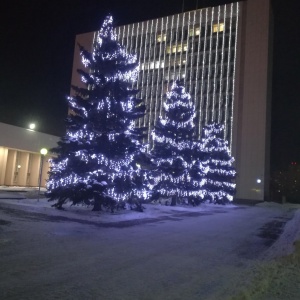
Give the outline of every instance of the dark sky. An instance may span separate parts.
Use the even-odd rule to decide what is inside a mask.
[[[64,122],[67,112],[66,97],[69,93],[73,58],[74,44],[76,34],[98,30],[105,15],[109,13],[113,15],[116,26],[182,12],[183,0],[153,0],[149,1],[135,0],[25,0],[21,1],[13,0],[4,0],[1,5],[0,16],[0,34],[1,39],[0,54],[0,121],[26,128],[30,122],[36,122],[39,131],[52,134],[61,135],[64,130]],[[272,0],[274,19],[274,31],[272,118],[271,163],[273,169],[284,168],[290,161],[300,161],[300,102],[298,89],[300,88],[300,19],[298,15],[300,11],[299,0],[290,0],[286,1]],[[198,0],[198,7],[210,6],[231,2],[224,0]],[[196,8],[197,0],[185,0],[184,5],[185,10],[191,10]]]

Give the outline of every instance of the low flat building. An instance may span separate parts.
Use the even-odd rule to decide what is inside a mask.
[[[3,123],[0,123],[0,185],[5,186],[19,186],[38,187],[39,185],[40,173],[41,175],[41,186],[44,187],[46,183],[46,179],[48,178],[49,164],[48,160],[51,156],[49,150],[57,145],[59,137],[19,127]],[[46,148],[49,154],[43,156],[40,152],[42,148]]]

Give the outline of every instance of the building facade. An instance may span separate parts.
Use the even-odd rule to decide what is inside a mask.
[[[172,81],[178,79],[182,81],[187,90],[191,95],[196,107],[196,134],[200,138],[203,126],[212,122],[217,122],[225,125],[224,138],[228,141],[231,152],[236,159],[237,179],[237,199],[264,200],[268,198],[269,187],[270,92],[271,48],[270,35],[270,5],[269,0],[249,0],[213,7],[199,9],[161,18],[117,27],[116,32],[120,43],[125,46],[130,53],[137,53],[140,69],[138,79],[132,87],[139,90],[139,95],[145,102],[147,109],[145,117],[139,120],[137,126],[144,126],[148,128],[147,142],[151,145],[151,132],[159,117],[163,115],[163,108],[164,96]],[[76,70],[81,68],[79,50],[76,46],[75,51],[72,78],[72,85],[81,86],[80,79]],[[95,33],[87,33],[76,36],[76,42],[84,46],[87,50],[91,50]]]
[[[44,156],[40,154],[40,149],[45,148],[48,150],[56,146],[59,139],[58,137],[11,125],[3,123],[0,123],[0,130],[1,134],[0,141],[0,186],[11,186],[34,187],[39,187],[39,181],[41,179],[40,186],[44,187],[46,183],[46,179],[48,179],[49,163],[50,154]]]

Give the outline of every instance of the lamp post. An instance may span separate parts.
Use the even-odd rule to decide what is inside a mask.
[[[40,170],[39,175],[39,183],[38,196],[38,200],[39,202],[40,195],[41,181],[42,175],[43,165],[44,157],[48,152],[49,151],[45,148],[43,148],[40,150],[41,156]]]

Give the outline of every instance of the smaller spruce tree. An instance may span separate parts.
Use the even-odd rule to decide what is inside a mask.
[[[194,159],[198,144],[194,140],[194,126],[195,108],[190,95],[180,83],[178,80],[172,84],[171,90],[167,93],[164,107],[165,117],[161,117],[152,133],[153,139],[153,148],[151,153],[155,167],[151,174],[154,179],[153,193],[156,198],[161,197],[172,197],[172,205],[176,205],[179,200],[183,198],[202,198],[203,175],[201,162]]]
[[[228,146],[228,142],[223,139],[224,125],[214,123],[208,125],[203,128],[202,144],[203,158],[203,166],[206,167],[206,176],[204,188],[205,192],[204,200],[208,200],[210,203],[221,204],[226,204],[233,200],[233,197],[235,193],[235,180],[236,172],[233,166],[234,159],[231,155]]]

